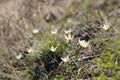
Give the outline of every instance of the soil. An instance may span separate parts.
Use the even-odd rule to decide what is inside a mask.
[[[23,1],[24,0],[1,0],[0,3],[0,8],[1,12],[0,10],[0,15],[4,15],[4,17],[6,13],[7,15],[7,16],[15,13],[18,8],[19,8]]]
[[[54,12],[55,15],[60,16],[60,12],[64,12],[67,7],[69,7],[74,0],[58,0],[60,1],[52,0],[47,0],[49,1],[45,0],[40,0],[42,1],[39,1],[41,5],[40,8],[41,6],[42,10],[40,10],[41,14],[42,15],[46,14],[50,12]],[[22,4],[26,1],[28,1],[27,3],[28,5],[33,3],[34,5],[34,1],[33,0],[30,4],[29,2],[31,0],[0,0],[0,11],[1,9],[0,13],[0,17],[1,15],[4,16],[9,16],[15,14],[16,14],[18,9],[21,8]],[[53,5],[57,2],[59,2],[59,4],[55,5]],[[36,1],[38,0],[34,0]]]

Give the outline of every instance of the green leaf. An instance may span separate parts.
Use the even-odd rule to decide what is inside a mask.
[[[56,76],[55,78],[51,78],[50,80],[64,80],[64,76]]]

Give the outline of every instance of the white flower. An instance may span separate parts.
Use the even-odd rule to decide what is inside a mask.
[[[33,32],[35,34],[36,34],[40,31],[38,29],[34,29]]]
[[[65,56],[67,57],[61,58],[63,61],[63,62],[68,63],[70,60],[69,56]]]
[[[74,37],[74,35],[69,34],[64,36],[67,41],[68,42],[72,41]]]
[[[17,59],[20,59],[24,56],[22,54],[18,54],[20,55],[16,56]]]
[[[67,34],[70,34],[72,31],[72,29],[68,29],[70,30],[65,30],[63,31]]]
[[[88,48],[89,46],[89,42],[84,41],[86,40],[80,40],[79,38],[78,44],[85,48]]]
[[[58,30],[56,27],[55,29],[50,32],[53,34],[57,34]]]
[[[31,48],[30,47],[27,51],[29,52],[27,53],[33,53],[33,49]]]
[[[57,48],[58,47],[53,47],[53,45],[50,49],[51,52],[55,52]]]
[[[109,30],[111,26],[110,23],[106,23],[105,25],[104,23],[102,28],[105,30]]]
[[[67,21],[69,23],[73,22],[72,21],[72,19],[68,18]]]

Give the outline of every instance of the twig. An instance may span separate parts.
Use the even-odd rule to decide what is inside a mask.
[[[95,55],[97,56],[87,56],[80,59],[79,61],[83,61],[90,60],[94,58],[100,57],[100,55]]]

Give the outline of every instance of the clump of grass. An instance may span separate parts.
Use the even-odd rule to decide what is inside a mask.
[[[101,57],[93,60],[93,62],[96,66],[97,67],[93,70],[95,71],[92,71],[92,75],[95,77],[92,79],[105,79],[103,80],[110,79],[115,79],[115,80],[119,79],[120,73],[119,75],[120,70],[119,65],[119,49],[118,51],[119,47],[117,44],[119,43],[118,37],[119,39],[119,37],[118,35],[116,39],[114,36],[114,40],[110,42],[107,42],[107,47],[105,47],[103,53],[102,51]]]

